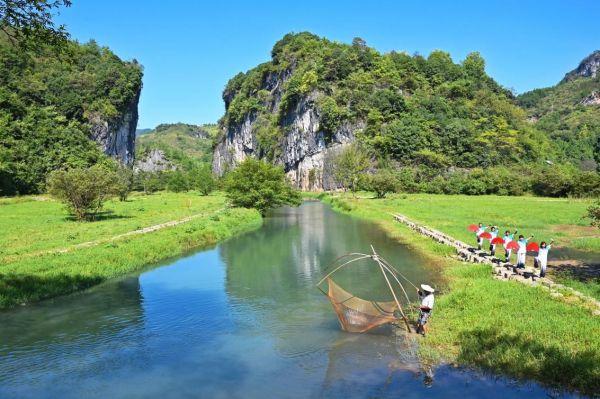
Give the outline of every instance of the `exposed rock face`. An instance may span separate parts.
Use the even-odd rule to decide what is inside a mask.
[[[108,155],[115,158],[125,165],[132,165],[134,160],[136,131],[138,119],[138,105],[141,88],[128,105],[120,117],[114,121],[108,121],[97,115],[91,115],[90,120],[91,127],[90,134],[90,138],[99,143],[104,152]]]
[[[166,158],[164,152],[158,149],[153,149],[142,158],[137,160],[134,166],[134,171],[136,172],[140,171],[145,172],[156,172],[168,170],[174,170],[175,166]]]
[[[566,74],[562,82],[572,80],[579,77],[590,77],[595,78],[600,70],[600,50],[596,50],[582,61],[576,69]]]
[[[290,181],[297,187],[303,190],[326,190],[338,188],[332,177],[331,161],[334,155],[344,146],[354,141],[356,131],[364,127],[364,123],[344,124],[328,137],[320,127],[320,117],[315,102],[319,96],[319,92],[313,92],[298,101],[296,105],[289,110],[281,122],[284,134],[279,143],[280,153],[275,159],[275,163],[283,166]],[[241,123],[227,126],[222,139],[216,146],[213,157],[213,170],[216,174],[221,175],[249,156],[260,158],[256,133],[257,118],[255,114],[249,113]],[[271,103],[267,106],[273,112],[278,112],[281,99],[281,86],[290,73],[279,76],[269,73],[263,83],[263,88],[271,93]],[[230,104],[232,93],[223,93],[226,105]]]
[[[600,92],[598,91],[593,91],[593,92],[582,100],[580,104],[588,106],[595,105],[600,105]]]

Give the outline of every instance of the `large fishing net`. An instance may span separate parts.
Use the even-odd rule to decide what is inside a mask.
[[[361,333],[385,324],[403,320],[409,332],[411,331],[408,319],[402,308],[400,298],[406,299],[406,306],[410,303],[408,296],[398,277],[405,278],[392,266],[377,254],[373,248],[373,254],[351,253],[343,256],[334,261],[332,269],[317,285],[321,291],[328,297],[339,320],[341,327],[344,331]],[[361,298],[347,291],[334,281],[332,276],[341,269],[359,260],[373,260],[372,265],[379,269],[394,300],[390,301],[376,301]],[[326,292],[320,287],[326,280],[328,287]]]
[[[399,309],[394,301],[384,302],[369,301],[355,296],[346,291],[329,278],[327,278],[328,290],[327,295],[338,317],[341,326],[344,331],[361,333],[381,325],[397,321],[394,312]]]

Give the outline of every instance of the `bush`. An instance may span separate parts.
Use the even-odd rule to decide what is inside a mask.
[[[233,206],[258,209],[263,216],[270,209],[287,204],[297,206],[302,202],[298,191],[292,188],[288,181],[282,168],[274,166],[263,161],[247,158],[225,177],[225,191]]]
[[[361,182],[361,177],[368,169],[370,165],[370,160],[366,152],[357,144],[352,144],[342,149],[333,159],[333,177],[338,185],[345,189],[349,189],[353,192],[357,191]]]
[[[50,174],[47,183],[48,193],[62,201],[77,220],[94,219],[99,211],[101,211],[105,200],[116,193],[117,177],[115,173],[99,165],[96,165],[89,168],[85,168],[55,171]]]
[[[177,193],[183,192],[189,190],[189,182],[188,178],[184,172],[176,170],[169,173],[167,184],[167,190]]]
[[[597,172],[581,172],[574,176],[571,191],[571,195],[578,197],[600,197],[600,174]]]
[[[397,178],[397,187],[398,191],[410,193],[415,193],[419,191],[419,186],[416,180],[416,171],[411,168],[402,168],[398,171]]]
[[[374,192],[378,198],[384,198],[387,193],[395,192],[397,188],[396,176],[388,169],[381,169],[377,171],[377,172],[370,176],[368,185],[370,190]]]
[[[599,201],[589,207],[587,217],[591,218],[591,225],[600,228],[600,201]]]
[[[572,191],[573,183],[572,175],[564,168],[556,167],[551,169],[547,169],[539,172],[534,177],[534,182],[532,187],[533,191],[536,195],[552,197],[564,197]]]
[[[120,201],[126,201],[129,194],[133,190],[134,179],[133,170],[127,166],[119,165],[116,171],[116,178],[115,191],[118,196]]]

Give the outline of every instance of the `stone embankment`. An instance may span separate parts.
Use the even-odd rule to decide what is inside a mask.
[[[600,302],[593,298],[571,288],[554,282],[550,279],[546,277],[540,277],[537,271],[529,268],[523,269],[518,269],[512,264],[504,261],[484,251],[479,250],[438,230],[421,225],[412,221],[405,216],[400,214],[392,214],[395,220],[406,225],[413,230],[420,234],[428,237],[439,243],[453,247],[456,251],[458,259],[464,262],[486,264],[491,266],[494,277],[501,280],[514,280],[532,286],[537,286],[550,291],[552,296],[558,298],[575,298],[589,308],[595,316],[600,316]]]

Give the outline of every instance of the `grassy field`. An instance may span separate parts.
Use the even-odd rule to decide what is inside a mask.
[[[349,195],[344,196],[344,202],[351,208],[360,208],[360,212],[366,213],[371,217],[400,212],[415,221],[442,231],[475,246],[474,234],[466,229],[467,225],[481,222],[485,225],[497,225],[502,233],[507,229],[513,231],[517,229],[526,236],[533,235],[536,242],[556,240],[554,248],[571,248],[592,253],[587,258],[594,257],[593,254],[598,254],[596,263],[600,263],[600,229],[590,226],[590,220],[585,217],[587,207],[591,204],[591,200],[526,197],[476,196],[414,194],[410,195],[392,195],[384,199],[370,199],[370,193],[363,193],[355,198]],[[583,277],[576,268],[563,269],[549,269],[554,280],[574,288],[600,300],[600,279],[592,277]]]
[[[578,201],[517,198],[410,195],[381,200],[331,197],[323,197],[340,211],[377,222],[393,236],[426,255],[441,271],[448,281],[436,301],[436,309],[431,321],[431,333],[421,341],[420,352],[424,360],[434,362],[443,361],[474,365],[520,378],[532,378],[550,386],[574,389],[587,394],[600,393],[600,317],[593,316],[588,309],[569,302],[572,298],[556,299],[540,288],[529,287],[516,282],[499,281],[492,278],[489,266],[465,264],[448,257],[453,253],[452,249],[415,233],[407,227],[392,220],[388,212],[400,212],[414,219],[467,240],[472,237],[465,229],[466,224],[480,221],[505,226],[513,216],[504,216],[516,212],[521,220],[517,226],[540,237],[552,234],[563,242],[584,242],[569,233],[558,236],[556,226],[573,226],[585,228],[584,223],[580,218],[587,203]],[[586,240],[586,248],[598,248],[597,237]],[[533,204],[542,204],[528,212],[521,210]],[[486,209],[490,210],[491,215],[484,219]],[[551,208],[553,216],[545,218]],[[547,222],[540,221],[537,217],[544,217]],[[460,225],[455,227],[452,220]]]
[[[126,202],[114,201],[107,203],[106,211],[99,220],[92,222],[76,222],[69,217],[61,204],[43,197],[28,197],[4,199],[0,200],[0,218],[3,227],[0,233],[1,260],[0,277],[0,308],[56,296],[86,288],[111,278],[132,272],[152,263],[181,254],[194,248],[211,245],[236,233],[257,227],[261,224],[261,217],[256,211],[244,209],[228,209],[223,195],[203,197],[193,194],[158,193],[150,196],[136,195]],[[121,238],[111,241],[111,237],[134,230],[187,217],[194,215],[199,216],[188,222],[149,233]],[[51,252],[64,249],[89,241],[101,241],[98,245],[76,249],[63,253]]]

